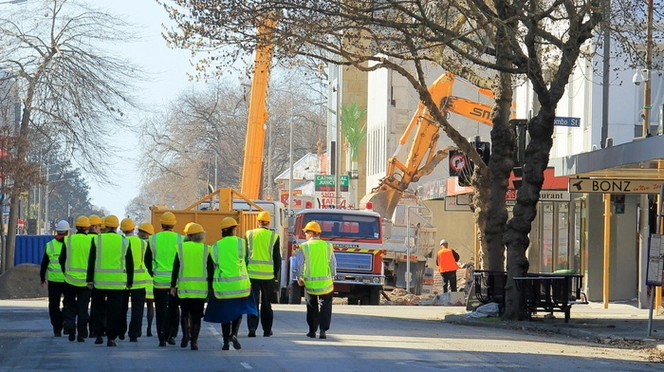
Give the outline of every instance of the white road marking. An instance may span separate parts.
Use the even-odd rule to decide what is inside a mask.
[[[244,362],[241,362],[243,363],[239,363],[246,369],[250,369],[249,370],[253,369],[248,363]]]

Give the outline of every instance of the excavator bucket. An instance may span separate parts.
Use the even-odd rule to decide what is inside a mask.
[[[370,202],[373,204],[372,209],[383,217],[388,219],[392,218],[393,213],[401,197],[401,192],[397,190],[384,190],[368,194],[363,197],[360,202],[360,209],[366,208],[367,203]]]

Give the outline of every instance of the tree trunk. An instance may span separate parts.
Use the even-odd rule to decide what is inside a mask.
[[[528,236],[537,213],[537,205],[544,178],[544,171],[548,164],[550,151],[552,144],[553,123],[555,116],[555,107],[549,103],[547,106],[543,105],[535,118],[531,119],[528,125],[531,138],[526,150],[526,159],[523,170],[523,183],[517,194],[517,202],[513,210],[513,218],[507,223],[504,239],[507,246],[507,273],[506,300],[504,318],[515,320],[524,320],[527,314],[520,293],[514,284],[513,277],[526,275],[530,266],[525,254],[530,242]]]
[[[18,218],[19,206],[19,202],[20,192],[17,194],[13,188],[11,198],[9,205],[10,208],[6,242],[5,249],[5,255],[4,259],[5,263],[3,265],[6,271],[14,266],[15,252],[15,246],[16,234]]]

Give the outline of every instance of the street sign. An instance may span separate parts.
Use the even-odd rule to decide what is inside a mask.
[[[335,191],[336,177],[335,175],[315,175],[315,191]],[[348,175],[340,175],[340,192],[348,192],[349,179]]]
[[[579,127],[580,127],[580,118],[570,117],[555,117],[554,122],[554,126]]]
[[[655,194],[659,193],[664,181],[658,180],[637,180],[615,179],[576,179],[570,178],[568,186],[569,192],[578,193],[596,193],[619,194]]]

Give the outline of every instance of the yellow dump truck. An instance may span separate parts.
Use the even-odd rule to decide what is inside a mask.
[[[237,235],[243,237],[246,231],[257,227],[256,217],[260,211],[267,210],[272,216],[271,229],[280,234],[282,245],[284,244],[285,233],[284,222],[286,217],[284,209],[280,202],[256,200],[250,200],[235,190],[228,188],[222,188],[202,198],[184,209],[167,209],[160,206],[151,206],[151,220],[156,232],[161,231],[160,219],[164,212],[171,212],[175,215],[177,222],[174,231],[182,234],[186,223],[193,222],[202,225],[206,232],[205,244],[212,244],[221,239],[221,231],[219,227],[222,219],[226,217],[233,217],[239,222]]]

